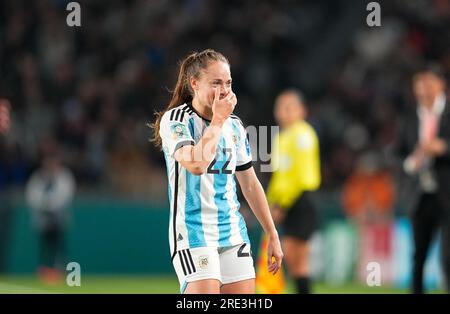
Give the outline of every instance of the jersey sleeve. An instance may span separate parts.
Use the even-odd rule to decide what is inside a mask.
[[[189,145],[195,145],[195,141],[192,137],[188,124],[188,120],[182,118],[176,119],[176,114],[172,114],[173,110],[166,112],[161,119],[159,136],[161,136],[163,149],[172,157],[176,150],[184,146]]]
[[[249,169],[252,165],[252,156],[249,141],[248,135],[242,123],[238,118],[236,122],[239,135],[239,144],[237,149],[236,164],[236,171],[241,171]]]

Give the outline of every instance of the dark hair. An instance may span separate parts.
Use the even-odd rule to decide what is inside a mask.
[[[415,71],[415,74],[413,78],[414,80],[417,79],[418,75],[428,73],[433,75],[445,82],[446,80],[446,75],[444,70],[442,66],[439,64],[435,62],[430,62],[423,65]]]
[[[200,52],[194,52],[185,57],[179,66],[179,72],[177,82],[173,91],[171,99],[168,105],[163,111],[155,112],[156,118],[155,122],[148,126],[153,129],[153,136],[150,141],[154,143],[156,146],[161,148],[161,139],[159,133],[161,119],[165,112],[186,102],[192,101],[194,93],[190,84],[190,78],[192,77],[199,78],[202,69],[206,69],[210,61],[221,61],[229,64],[229,62],[225,56],[218,52],[211,49],[207,49]]]
[[[288,94],[292,94],[297,97],[298,101],[302,104],[305,105],[305,101],[304,94],[298,89],[294,87],[289,87],[280,92],[278,96]]]

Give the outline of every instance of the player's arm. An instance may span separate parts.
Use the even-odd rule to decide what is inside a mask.
[[[236,172],[236,176],[243,194],[259,222],[262,226],[264,231],[268,236],[268,253],[267,260],[269,271],[274,274],[278,271],[282,264],[283,254],[278,234],[271,216],[268,203],[266,199],[264,191],[254,171],[253,166],[245,170]],[[275,261],[271,260],[274,256]]]
[[[190,145],[184,146],[175,151],[174,158],[185,168],[190,172],[196,175],[202,175],[206,170],[213,159],[216,153],[217,146],[221,136],[222,127],[226,120],[233,111],[237,101],[234,93],[230,92],[227,96],[220,100],[220,89],[217,88],[212,108],[213,116],[210,125],[205,131],[199,142],[195,145]]]

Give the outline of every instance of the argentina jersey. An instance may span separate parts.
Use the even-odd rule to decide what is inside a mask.
[[[244,219],[239,211],[240,204],[237,198],[235,176],[235,171],[245,170],[251,167],[252,159],[250,148],[246,132],[238,116],[232,115],[225,121],[214,159],[210,164],[203,175],[194,175],[181,166],[174,158],[174,152],[181,147],[187,145],[194,145],[199,142],[210,121],[201,117],[189,103],[177,107],[167,111],[162,117],[160,125],[160,133],[164,155],[167,167],[169,204],[170,208],[169,241],[172,257],[177,251],[189,248],[204,247],[225,247],[237,245],[243,243],[250,243]]]

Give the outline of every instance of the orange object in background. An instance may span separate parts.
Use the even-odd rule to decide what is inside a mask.
[[[263,234],[260,246],[259,255],[257,260],[256,279],[256,289],[258,293],[269,294],[279,294],[284,293],[285,289],[285,281],[283,272],[282,268],[274,275],[268,271],[267,258],[267,244],[268,240],[266,235]]]
[[[343,203],[345,211],[348,217],[356,218],[355,217],[379,215],[382,216],[391,212],[393,208],[395,199],[395,189],[390,174],[386,171],[378,171],[380,172],[370,173],[356,172],[350,177],[344,187],[343,194]]]
[[[45,267],[40,267],[38,270],[38,277],[41,281],[42,282],[49,285],[56,285],[63,284],[65,279],[64,274],[63,272],[55,268]]]

